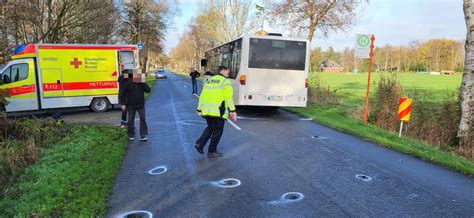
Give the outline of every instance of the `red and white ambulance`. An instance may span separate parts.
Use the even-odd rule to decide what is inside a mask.
[[[7,112],[31,111],[47,109],[89,106],[93,111],[100,112],[105,111],[112,105],[118,103],[118,86],[117,79],[122,69],[139,69],[138,49],[137,45],[88,45],[66,44],[30,44],[18,47],[15,51],[11,61],[6,64],[0,71],[0,89],[8,89],[10,97],[7,99],[9,103],[6,108]]]

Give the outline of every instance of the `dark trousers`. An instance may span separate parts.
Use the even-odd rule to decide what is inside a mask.
[[[206,129],[203,132],[201,136],[198,140],[197,139],[196,145],[204,147],[207,143],[210,137],[211,141],[208,150],[209,153],[213,153],[217,151],[217,146],[223,133],[224,128],[225,120],[220,118],[214,118],[208,117],[204,119],[206,119],[207,125]]]
[[[196,79],[192,79],[192,85],[193,93],[198,93],[197,80]]]
[[[127,115],[128,111],[126,110],[122,110],[121,119],[121,125],[126,125],[127,123]]]
[[[129,137],[135,137],[135,130],[134,126],[135,122],[135,113],[138,112],[140,123],[140,136],[144,136],[148,135],[148,130],[146,122],[145,111],[145,110],[144,106],[137,106],[129,105],[127,106],[128,110],[128,119],[129,117],[128,124],[128,133]]]

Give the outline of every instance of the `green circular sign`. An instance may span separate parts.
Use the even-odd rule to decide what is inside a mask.
[[[360,35],[357,40],[358,46],[361,47],[368,47],[370,43],[370,40],[368,36],[366,35]]]

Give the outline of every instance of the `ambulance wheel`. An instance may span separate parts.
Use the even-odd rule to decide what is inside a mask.
[[[94,98],[91,103],[90,107],[92,111],[97,112],[103,112],[107,111],[110,106],[110,104],[107,98]]]

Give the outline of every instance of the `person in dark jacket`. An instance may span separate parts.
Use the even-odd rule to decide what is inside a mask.
[[[192,87],[193,91],[192,92],[193,94],[197,94],[198,92],[197,82],[197,78],[200,77],[200,73],[197,71],[193,69],[191,73],[190,72],[190,76],[192,81]]]
[[[138,74],[129,74],[128,78],[132,78],[132,82],[125,83],[125,84],[120,93],[121,102],[126,104],[121,104],[122,110],[128,110],[128,130],[129,140],[131,141],[135,140],[135,131],[134,124],[135,118],[135,114],[137,111],[139,116],[140,122],[140,141],[147,141],[148,130],[146,122],[145,113],[145,102],[144,93],[150,93],[151,89],[144,81],[136,78]]]
[[[121,91],[124,87],[126,83],[130,82],[130,80],[123,75],[127,73],[126,69],[125,71],[124,69],[118,79],[119,87],[119,93],[123,92]],[[122,110],[121,119],[121,128],[125,128],[127,124],[127,110]],[[119,96],[118,100],[120,105],[126,105],[126,96],[124,96],[125,99],[122,103],[122,98]]]

